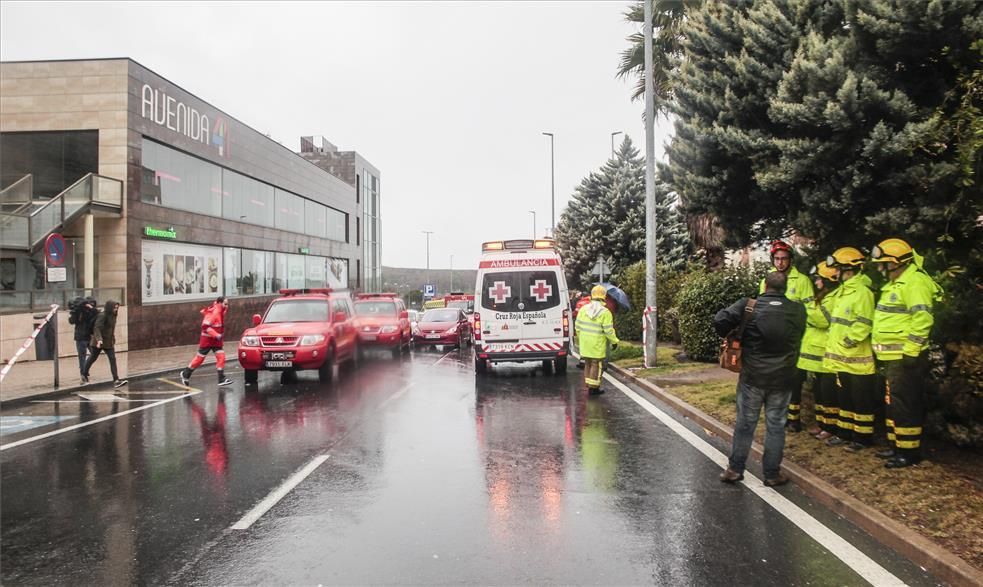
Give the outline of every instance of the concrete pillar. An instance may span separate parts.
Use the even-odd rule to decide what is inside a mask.
[[[85,215],[84,220],[84,277],[83,281],[85,289],[91,289],[95,288],[95,273],[94,269],[95,265],[94,252],[94,215],[90,213]]]

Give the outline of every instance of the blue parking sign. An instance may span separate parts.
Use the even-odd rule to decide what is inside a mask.
[[[434,284],[425,284],[424,289],[424,297],[431,297],[435,296],[436,289]]]

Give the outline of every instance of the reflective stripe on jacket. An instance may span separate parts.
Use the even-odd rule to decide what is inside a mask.
[[[579,351],[582,357],[593,359],[605,359],[607,352],[607,343],[615,344],[619,343],[613,324],[613,317],[609,309],[602,303],[598,301],[594,301],[579,310],[575,322],[575,330],[578,339]]]
[[[917,356],[927,348],[929,333],[934,322],[932,311],[934,302],[941,292],[939,286],[922,270],[913,263],[895,280],[884,285],[874,313],[872,338],[873,348],[878,360],[899,360],[904,355]]]
[[[844,372],[859,375],[875,374],[874,359],[871,344],[870,335],[873,324],[874,298],[870,278],[863,274],[858,274],[843,283],[837,291],[826,297],[833,297],[830,324],[824,356],[823,367],[834,372]]]
[[[787,275],[787,283],[785,295],[788,300],[805,304],[814,300],[814,291],[812,282],[808,276],[801,273],[792,265]],[[765,293],[765,281],[762,279],[759,286],[759,294]],[[773,267],[770,272],[777,271]]]
[[[807,315],[807,324],[796,367],[807,371],[819,373],[827,373],[831,371],[823,366],[823,361],[830,324],[832,303],[835,292],[830,292],[820,301],[812,301],[805,304]]]

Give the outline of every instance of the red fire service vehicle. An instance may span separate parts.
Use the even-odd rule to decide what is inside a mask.
[[[413,338],[407,310],[403,301],[394,293],[363,293],[357,295],[354,303],[356,318],[356,326],[359,338],[360,348],[365,349],[374,347],[390,350],[394,358],[398,358],[404,349],[408,351]]]
[[[280,371],[291,377],[301,370],[317,370],[321,382],[328,382],[333,378],[336,365],[349,361],[355,363],[358,355],[358,336],[355,329],[354,312],[349,294],[328,289],[280,289],[281,296],[272,302],[263,316],[253,315],[253,327],[245,330],[240,341],[238,352],[246,384],[256,384],[259,370]]]

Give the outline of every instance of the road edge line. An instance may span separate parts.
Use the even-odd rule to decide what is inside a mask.
[[[976,569],[962,558],[851,496],[798,465],[784,460],[782,466],[788,476],[804,494],[832,510],[866,532],[878,542],[900,554],[951,585],[961,587],[975,587],[983,584],[983,572]],[[727,441],[732,441],[733,429],[661,388],[652,382],[639,378],[617,365],[610,365],[610,370],[638,385],[680,414]],[[764,453],[760,443],[754,442],[751,454],[759,463]]]

